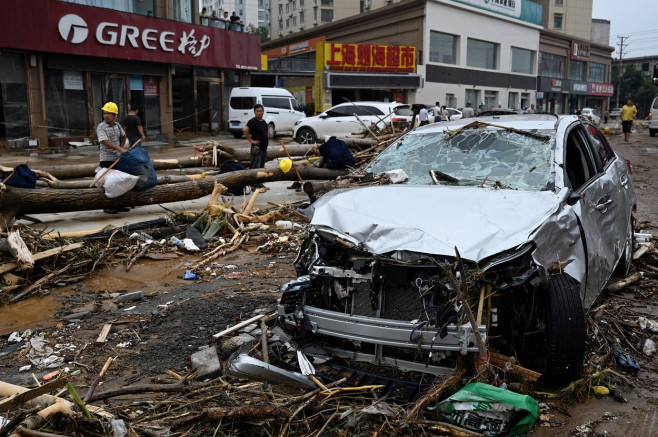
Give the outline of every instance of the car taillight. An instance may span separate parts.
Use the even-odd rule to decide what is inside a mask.
[[[630,160],[626,160],[626,162],[627,168],[630,174],[634,173],[632,171],[632,165]]]
[[[392,118],[392,122],[406,122],[406,119],[402,118]]]
[[[651,120],[652,120],[652,112],[650,112],[648,116],[648,119]]]

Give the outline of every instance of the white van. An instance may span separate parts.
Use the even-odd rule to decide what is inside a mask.
[[[263,119],[268,123],[268,137],[273,138],[276,132],[285,131],[292,131],[295,123],[306,116],[301,106],[288,90],[280,88],[248,87],[232,88],[229,103],[228,128],[233,134],[235,138],[240,138],[243,133],[243,129],[246,124],[254,115],[253,107],[257,104],[262,104],[265,111]]]

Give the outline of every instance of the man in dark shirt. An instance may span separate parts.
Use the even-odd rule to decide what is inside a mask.
[[[254,111],[255,117],[249,120],[243,130],[245,136],[251,145],[251,160],[250,169],[263,168],[266,160],[268,141],[267,123],[263,120],[264,112],[264,107],[260,104],[256,104],[254,107]]]
[[[131,147],[140,139],[143,141],[146,139],[143,128],[142,129],[141,121],[138,115],[138,107],[135,105],[131,105],[130,108],[129,115],[125,116],[123,122],[124,128]]]

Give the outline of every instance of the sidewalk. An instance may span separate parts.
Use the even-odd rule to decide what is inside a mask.
[[[37,224],[25,219],[18,221],[33,228],[52,232],[69,232],[101,229],[107,225],[120,226],[160,218],[171,212],[201,211],[207,206],[210,196],[201,198],[158,205],[147,205],[134,207],[128,212],[113,214],[107,214],[100,210],[96,210],[46,214],[34,214],[30,216],[43,222]],[[37,157],[29,157],[27,151],[0,151],[0,164],[10,168],[29,160],[28,165],[36,169],[42,166],[69,165],[98,163],[98,146],[73,147],[69,153],[61,153],[41,154]],[[245,139],[235,139],[230,133],[211,136],[203,136],[177,141],[172,145],[162,142],[147,141],[144,146],[152,159],[180,159],[194,156],[194,146],[203,145],[208,141],[218,141],[228,143],[246,143]],[[268,208],[270,203],[290,203],[309,200],[305,193],[286,188],[291,185],[290,181],[265,183],[269,190],[265,193],[259,195],[255,204],[255,208]],[[238,208],[249,199],[250,195],[241,196],[233,198],[233,205]],[[277,165],[272,160],[266,166]],[[230,200],[230,195],[224,197]]]

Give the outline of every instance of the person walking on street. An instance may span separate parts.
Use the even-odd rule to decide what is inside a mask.
[[[535,114],[535,104],[531,104],[529,108],[526,110],[526,114]]]
[[[102,108],[104,121],[97,126],[96,131],[100,146],[99,161],[100,168],[109,168],[128,150],[123,147],[126,137],[125,131],[120,124],[115,121],[118,114],[118,106],[113,102],[107,102]],[[124,212],[129,210],[129,208],[119,208],[115,209],[104,209],[105,213],[115,214],[120,211]]]
[[[245,136],[251,145],[251,158],[250,169],[263,168],[266,160],[268,143],[268,129],[267,122],[263,119],[264,113],[264,107],[260,104],[256,104],[253,108],[255,116],[249,120],[243,130]],[[263,188],[262,184],[257,184],[256,188]]]
[[[470,101],[466,103],[466,107],[462,109],[462,118],[471,118],[475,116],[474,110]]]
[[[129,115],[124,117],[123,124],[129,143],[132,148],[137,141],[141,140],[143,141],[146,139],[144,131],[142,126],[141,121],[138,115],[138,107],[134,104],[130,106]]]
[[[435,106],[433,107],[434,121],[434,122],[438,122],[442,121],[440,116],[441,112],[440,102],[436,101],[438,102],[435,102]]]
[[[424,106],[420,109],[419,114],[420,126],[423,126],[428,124],[428,110]]]
[[[629,139],[633,121],[636,118],[637,110],[633,103],[631,98],[629,98],[626,104],[621,109],[619,116],[622,122],[622,130],[624,134],[624,141],[628,143]]]

